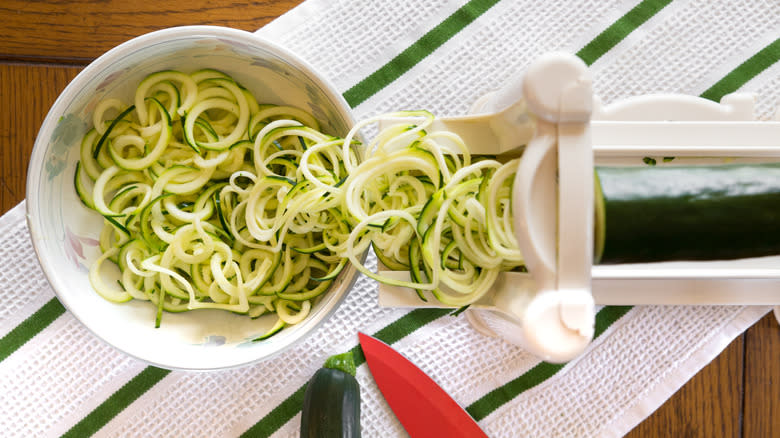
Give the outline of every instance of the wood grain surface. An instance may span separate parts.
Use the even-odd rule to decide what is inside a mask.
[[[0,15],[3,19],[3,40],[0,44],[0,59],[46,61],[70,63],[87,63],[109,49],[136,36],[162,28],[185,25],[219,25],[250,31],[256,30],[301,2],[301,0],[232,1],[227,0],[150,1],[90,0],[3,0],[0,4]]]
[[[79,0],[3,0],[0,4],[0,17],[4,30],[0,43],[0,194],[0,214],[5,212],[24,199],[27,164],[40,125],[57,96],[88,62],[117,44],[144,33],[171,26],[193,24],[218,25],[253,31],[300,3],[300,0],[233,1],[229,0],[150,1]],[[633,437],[780,437],[780,328],[772,315],[768,315],[736,339],[711,363],[704,368],[661,407],[626,436]]]

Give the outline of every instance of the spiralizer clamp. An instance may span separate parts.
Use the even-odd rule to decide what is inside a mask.
[[[519,316],[521,335],[511,337],[532,353],[547,361],[562,362],[570,360],[580,354],[593,338],[595,317],[594,302],[591,292],[591,271],[593,255],[593,196],[594,191],[593,152],[590,137],[590,119],[593,99],[591,78],[586,65],[578,57],[563,53],[550,53],[539,58],[529,67],[522,79],[522,93],[528,109],[536,118],[536,131],[524,150],[514,182],[512,205],[517,240],[532,280],[533,296]],[[493,99],[506,99],[501,92]]]

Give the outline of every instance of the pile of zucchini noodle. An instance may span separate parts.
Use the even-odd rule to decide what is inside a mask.
[[[512,186],[520,158],[503,163],[488,157],[475,157],[473,162],[468,147],[458,135],[445,131],[426,131],[434,121],[434,115],[427,111],[407,111],[383,115],[358,123],[343,142],[344,165],[349,175],[342,186],[328,188],[339,193],[342,200],[342,208],[353,227],[342,252],[359,271],[372,278],[389,285],[415,289],[422,300],[426,300],[424,291],[430,291],[438,301],[451,306],[466,306],[478,300],[490,289],[500,272],[523,268],[523,260],[513,230],[511,208]],[[381,120],[386,126],[364,149],[362,162],[356,163],[353,157],[344,155],[356,132],[365,126]],[[391,270],[409,272],[411,281],[404,281],[373,272],[360,263],[357,256],[371,244],[380,263]],[[306,153],[301,166],[306,166]]]
[[[99,237],[101,256],[90,266],[89,279],[96,292],[109,301],[146,300],[156,305],[155,327],[159,327],[164,313],[213,308],[256,317],[273,312],[278,320],[258,341],[306,319],[313,305],[349,262],[371,278],[394,285],[430,291],[446,305],[464,306],[478,299],[491,287],[499,272],[523,265],[512,229],[510,199],[517,159],[504,164],[492,159],[472,160],[465,143],[451,132],[425,132],[435,117],[426,111],[400,112],[362,121],[342,139],[322,133],[314,116],[296,107],[260,104],[250,92],[225,73],[208,68],[188,74],[171,70],[154,73],[139,82],[132,105],[110,97],[99,102],[93,113],[93,128],[83,137],[73,182],[83,204],[101,214],[105,221]],[[364,266],[361,257],[371,245],[385,268],[409,271],[412,282],[383,277]],[[358,131],[380,119],[398,119],[365,146],[356,140]],[[107,260],[119,268],[118,286],[106,282],[101,272]]]

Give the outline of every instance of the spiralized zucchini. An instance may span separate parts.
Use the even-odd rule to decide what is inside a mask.
[[[359,123],[346,138],[345,147],[359,129],[380,119],[391,121],[394,117],[400,122],[381,131],[367,147],[362,162],[346,161],[349,176],[340,188],[330,187],[332,191],[341,190],[342,208],[352,227],[350,235],[339,250],[365,275],[391,285],[414,288],[424,300],[423,290],[429,290],[442,303],[454,306],[465,306],[477,300],[488,291],[501,271],[522,268],[523,261],[512,227],[511,204],[511,190],[519,158],[505,163],[483,157],[473,162],[469,150],[460,137],[450,132],[426,132],[435,117],[425,110],[384,115]],[[371,243],[380,262],[389,269],[409,271],[412,282],[401,281],[374,273],[359,262],[358,255]]]
[[[339,200],[322,188],[346,177],[342,162],[342,141],[321,133],[317,122],[309,113],[293,107],[260,104],[248,91],[230,77],[216,70],[202,70],[189,74],[168,70],[149,75],[138,85],[132,106],[111,98],[98,103],[93,114],[93,128],[83,138],[74,183],[83,204],[103,215],[105,224],[99,238],[102,255],[91,267],[89,279],[98,294],[111,301],[147,300],[157,307],[155,326],[159,327],[163,313],[206,308],[221,309],[254,317],[274,311],[278,321],[260,340],[306,318],[315,300],[327,289],[348,261],[335,250],[335,243],[346,239],[350,231],[339,209]],[[311,145],[339,145],[322,153],[308,154],[308,171],[317,175],[308,180],[299,164]],[[100,275],[106,261],[115,263],[120,272],[119,286],[105,283]]]
[[[132,106],[110,98],[96,105],[92,129],[83,137],[74,183],[82,203],[105,217],[99,241],[102,254],[91,268],[89,278],[96,291],[109,301],[148,300],[157,307],[155,323],[159,328],[163,313],[209,308],[221,309],[254,317],[273,312],[278,320],[258,341],[306,318],[314,303],[348,263],[377,281],[416,289],[422,299],[425,289],[446,305],[465,306],[477,300],[489,290],[500,271],[519,268],[524,263],[512,231],[511,192],[518,159],[504,163],[483,157],[473,160],[465,143],[452,132],[426,132],[435,118],[427,111],[403,112],[380,116],[400,121],[383,130],[365,147],[355,140],[359,131],[379,118],[361,121],[342,140],[322,133],[315,118],[299,108],[260,104],[244,87],[217,70],[202,70],[189,74],[169,70],[151,74],[138,85]],[[412,281],[400,281],[371,272],[359,259],[372,246],[382,264],[389,269],[409,271]],[[106,261],[114,262],[121,274],[117,285],[105,284],[101,272]]]

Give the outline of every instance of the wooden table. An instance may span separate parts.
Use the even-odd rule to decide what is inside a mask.
[[[90,61],[117,44],[147,32],[176,25],[201,24],[218,25],[253,31],[300,3],[302,0],[269,0],[252,2],[241,0],[203,0],[146,2],[71,0],[30,1],[26,0],[4,0],[0,5],[0,20],[4,29],[0,47],[0,214],[5,212],[25,198],[26,169],[37,131],[49,108],[62,90]],[[780,436],[780,329],[773,316],[769,315],[736,339],[715,360],[701,371],[657,411],[632,431],[628,437],[761,437]]]

